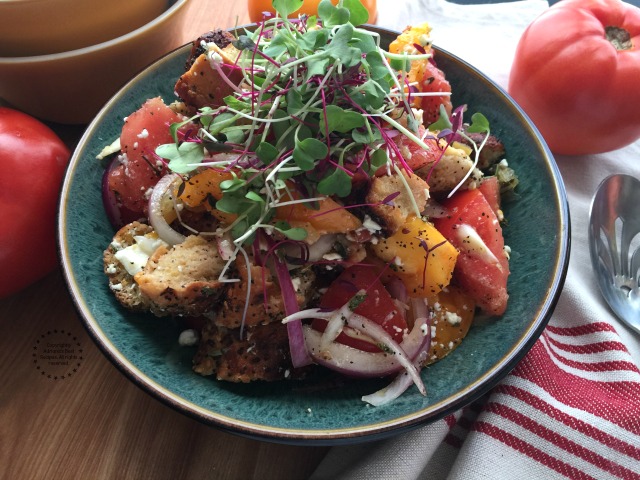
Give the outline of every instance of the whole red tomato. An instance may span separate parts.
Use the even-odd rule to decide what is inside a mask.
[[[563,0],[544,12],[527,28],[518,44],[509,81],[508,91],[535,123],[553,152],[571,155],[599,153],[620,148],[640,138],[640,9],[618,0]]]
[[[42,277],[54,269],[57,261],[55,234],[57,204],[62,179],[70,154],[68,149],[56,134],[44,124],[32,117],[16,110],[0,107],[0,298],[14,293]]]

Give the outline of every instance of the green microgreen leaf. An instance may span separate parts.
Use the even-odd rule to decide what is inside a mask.
[[[332,27],[345,24],[350,20],[350,13],[348,9],[343,7],[334,6],[330,0],[322,0],[318,6],[318,15],[322,20],[325,27]]]
[[[385,149],[378,149],[370,155],[369,174],[372,175],[380,168],[388,164],[390,160],[387,153]]]
[[[452,124],[447,113],[445,108],[443,104],[440,104],[439,111],[439,117],[437,121],[429,125],[428,128],[429,131],[443,131],[452,128]]]
[[[318,24],[318,20],[317,16],[313,15],[312,15],[308,17],[306,24],[307,30],[311,30],[315,28]]]
[[[389,60],[389,64],[391,68],[397,71],[401,71],[408,72],[411,67],[411,62],[408,56],[403,57],[405,58],[400,58],[394,57]]]
[[[272,58],[277,58],[289,50],[289,39],[288,35],[281,31],[277,32],[269,43],[269,45],[262,50],[266,55]],[[261,78],[259,77],[253,77],[256,78]]]
[[[383,61],[382,55],[376,50],[367,53],[365,59],[366,64],[369,69],[369,74],[372,80],[380,81],[386,77],[389,76],[389,72],[385,65]]]
[[[270,143],[266,142],[261,142],[258,146],[255,151],[257,156],[265,165],[269,165],[278,157],[279,153],[278,149]]]
[[[242,111],[251,110],[251,104],[243,101],[232,95],[229,95],[223,99],[224,103],[231,108],[235,110]],[[203,124],[203,126],[208,127],[210,124],[212,119],[209,115],[209,122]],[[266,107],[262,107],[263,111]]]
[[[228,127],[234,125],[236,121],[240,116],[229,112],[225,112],[215,116],[212,121],[208,128],[209,132],[213,135],[215,135],[223,130]]]
[[[169,144],[164,144],[157,147],[155,151],[158,156],[169,160],[169,168],[176,173],[185,174],[195,170],[204,157],[204,148],[201,143],[191,142],[182,142],[179,146],[175,143]]]
[[[386,98],[388,91],[384,88],[385,85],[372,80],[368,80],[361,85],[353,89],[351,97],[355,101],[364,109],[370,111],[381,110],[385,104]]]
[[[203,127],[208,128],[213,120],[213,115],[214,117],[215,111],[210,107],[204,107],[199,110],[200,111],[200,115],[199,120]]]
[[[287,222],[283,221],[275,222],[274,228],[278,231],[286,236],[291,239],[299,241],[303,240],[307,237],[308,233],[304,228],[296,227],[291,227]]]
[[[220,188],[225,194],[237,191],[238,190],[246,185],[246,181],[234,175],[235,178],[221,181],[220,184]]]
[[[340,168],[336,168],[336,169],[320,181],[317,186],[318,192],[326,196],[336,195],[340,197],[345,197],[350,194],[352,185],[350,176]]]
[[[299,36],[297,40],[300,47],[308,51],[313,52],[323,47],[327,44],[329,38],[329,34],[328,30],[323,29],[321,30],[310,30]]]
[[[355,142],[367,145],[371,144],[382,139],[382,135],[378,129],[371,129],[371,128],[368,122],[365,124],[365,128],[354,129],[351,133],[352,137]]]
[[[304,104],[302,98],[302,94],[299,90],[295,89],[290,89],[286,94],[287,108],[287,112],[291,115],[295,115],[303,108]]]
[[[315,60],[307,65],[307,73],[305,79],[308,82],[312,77],[317,76],[324,76],[326,73],[331,63],[331,58],[327,57],[314,59]]]
[[[359,0],[343,0],[342,5],[350,11],[350,16],[349,20],[352,24],[356,26],[367,23],[369,19],[369,15],[368,11]]]
[[[297,142],[293,152],[293,158],[297,166],[304,171],[312,170],[315,166],[315,161],[317,160],[324,159],[328,153],[328,148],[326,144],[314,138],[308,138]]]
[[[360,113],[350,110],[346,110],[336,105],[327,105],[324,112],[320,113],[320,122],[322,133],[327,134],[335,131],[343,133],[347,133],[354,129],[365,126],[365,119]],[[324,130],[325,120],[326,118],[327,131]]]
[[[178,130],[185,125],[189,123],[193,120],[193,117],[182,122],[172,123],[169,127],[170,134],[173,140],[176,144],[179,143],[178,134]]]
[[[361,50],[351,45],[354,33],[354,27],[350,23],[346,23],[337,29],[331,42],[325,50],[333,59],[338,60],[346,67],[353,67],[361,63],[362,54]]]
[[[301,8],[303,4],[303,0],[273,0],[272,4],[275,10],[279,13],[281,17],[286,18],[291,14],[295,12]]]
[[[471,133],[487,133],[490,131],[489,122],[487,118],[483,114],[479,113],[475,113],[471,116],[472,121],[471,125],[466,130]]]
[[[255,192],[253,191],[249,191],[245,194],[245,198],[254,202],[261,203],[265,203],[265,199]]]
[[[293,149],[295,145],[294,131],[291,127],[291,121],[277,121],[272,124],[272,127],[277,140],[276,144],[276,148],[280,148],[284,147],[288,150]],[[279,120],[289,118],[289,116],[283,109],[277,109],[273,114],[273,120]]]

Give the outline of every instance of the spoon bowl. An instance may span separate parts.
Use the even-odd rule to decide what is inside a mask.
[[[592,264],[602,294],[614,313],[633,330],[640,334],[640,180],[626,174],[616,174],[608,177],[600,184],[592,201],[590,214],[589,233],[589,245]]]

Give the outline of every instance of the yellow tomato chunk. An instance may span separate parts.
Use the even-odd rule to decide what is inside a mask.
[[[449,284],[458,254],[456,248],[445,239],[442,235],[433,225],[415,216],[409,218],[403,227],[388,238],[381,240],[378,244],[373,246],[374,253],[385,262],[390,263],[407,288],[410,297],[429,297],[438,293]]]
[[[434,315],[432,319],[432,334],[430,354],[427,363],[429,364],[443,358],[456,348],[467,334],[473,321],[475,310],[475,301],[456,286],[450,285],[448,287],[434,296],[428,299],[429,306]]]

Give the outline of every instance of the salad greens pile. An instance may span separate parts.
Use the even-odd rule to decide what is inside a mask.
[[[321,0],[317,17],[300,15],[296,20],[286,18],[302,6],[303,0],[273,0],[277,15],[266,19],[253,31],[244,30],[233,44],[239,55],[231,65],[212,44],[204,45],[209,61],[233,91],[219,108],[203,107],[197,115],[170,127],[175,143],[158,146],[156,153],[169,161],[169,168],[178,174],[187,174],[202,166],[212,166],[232,172],[234,178],[221,182],[223,196],[214,206],[223,212],[237,215],[237,219],[228,228],[237,246],[251,243],[258,228],[275,229],[293,240],[303,240],[308,233],[302,228],[292,228],[286,221],[272,222],[277,206],[303,202],[311,208],[325,196],[347,197],[351,193],[353,176],[363,174],[370,176],[382,167],[397,171],[401,168],[410,171],[392,138],[398,131],[423,148],[430,149],[418,133],[421,119],[411,107],[412,96],[421,95],[406,79],[412,61],[429,59],[432,55],[419,46],[423,54],[392,54],[381,48],[379,34],[361,27],[368,19],[368,13],[359,0],[342,0],[335,6],[328,0]],[[442,114],[435,126],[448,145],[459,135],[463,108],[458,108],[450,119]],[[470,131],[489,132],[488,124],[482,115],[476,114]],[[179,128],[192,123],[199,125],[190,135],[179,136]],[[229,71],[243,76],[239,86],[228,79]]]

